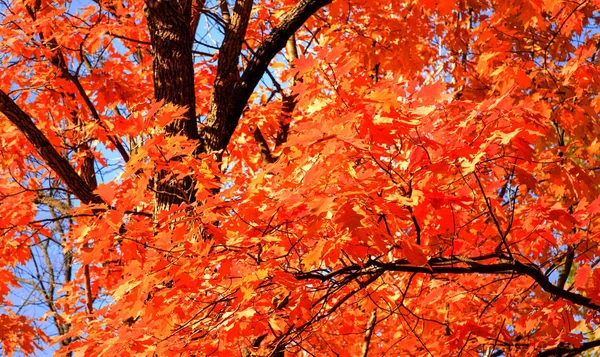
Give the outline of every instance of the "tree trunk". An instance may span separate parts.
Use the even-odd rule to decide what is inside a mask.
[[[174,121],[165,127],[166,136],[182,135],[189,139],[198,140],[198,134],[196,118],[193,55],[192,51],[194,31],[191,27],[194,23],[192,16],[192,0],[155,0],[148,1],[145,9],[150,33],[153,52],[153,65],[155,96],[156,102],[165,101],[162,103],[187,108],[183,118]],[[165,180],[168,171],[162,170],[157,175],[155,185],[157,201],[156,208],[157,212],[169,209],[172,205],[187,202],[193,202],[195,198],[192,179],[188,177],[180,180]]]

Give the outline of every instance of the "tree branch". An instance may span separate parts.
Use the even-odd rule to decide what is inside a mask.
[[[365,334],[362,351],[362,357],[368,357],[369,347],[372,336],[377,319],[377,315],[376,310],[373,310],[373,311],[369,320]]]
[[[236,104],[243,103],[244,105],[235,111],[240,116],[244,108],[246,103],[274,56],[285,47],[288,40],[313,14],[323,7],[331,3],[332,0],[304,0],[299,3],[289,12],[284,17],[281,21],[280,26],[274,29],[256,51],[254,56],[248,64],[238,84],[236,85],[235,92]]]
[[[275,162],[276,160],[272,155],[267,142],[266,141],[262,133],[258,127],[254,131],[254,138],[258,145],[262,160],[264,165]]]
[[[547,350],[541,352],[537,354],[537,357],[569,356],[575,356],[580,354],[580,353],[595,347],[600,347],[600,340],[595,340],[583,343],[578,347],[570,345],[564,346],[560,346]]]
[[[567,252],[564,258],[563,266],[558,278],[557,285],[559,288],[564,289],[567,281],[572,269],[575,255],[575,246],[571,245],[567,247]]]
[[[284,48],[289,38],[315,13],[324,6],[328,4],[333,0],[302,0],[284,16],[280,23],[279,27],[275,28],[255,52],[255,54],[246,67],[240,79],[236,81],[231,95],[219,100],[228,102],[226,106],[222,106],[220,112],[211,108],[204,135],[205,143],[204,151],[219,151],[225,149],[235,129],[253,91],[267,69],[269,64],[276,54]],[[215,95],[221,84],[215,80]],[[219,66],[224,53],[220,51],[219,58]],[[225,48],[225,39],[223,45]],[[235,60],[237,65],[237,56]]]
[[[227,21],[228,11],[226,2],[220,3],[225,23],[225,34],[222,45],[219,50],[217,71],[214,83],[206,125],[203,132],[201,152],[221,151],[226,147],[237,123],[237,118],[233,127],[230,124],[231,110],[240,104],[233,97],[235,85],[239,80],[239,63],[241,51],[249,21],[253,4],[253,0],[237,0],[234,6],[232,15]],[[247,103],[243,102],[244,108]]]
[[[89,264],[85,264],[83,268],[84,268],[84,276],[85,294],[86,298],[85,302],[86,310],[87,314],[92,314],[94,310],[93,306],[94,298],[92,293],[91,284],[91,280],[90,273]]]
[[[18,128],[34,147],[38,153],[44,160],[58,175],[80,201],[87,204],[92,203],[103,203],[100,197],[94,194],[92,190],[76,172],[67,159],[60,155],[45,136],[35,125],[31,119],[4,91],[0,90],[0,111]]]
[[[300,280],[315,279],[322,281],[326,281],[339,276],[356,276],[369,275],[379,272],[408,272],[429,274],[433,275],[438,274],[507,274],[526,275],[533,279],[544,291],[569,301],[575,304],[595,310],[600,310],[600,306],[587,297],[561,288],[553,284],[537,266],[532,264],[525,264],[516,260],[512,260],[497,256],[488,258],[495,261],[487,265],[479,262],[479,258],[471,258],[459,256],[453,256],[446,258],[431,258],[426,266],[411,266],[409,261],[404,259],[388,263],[372,260],[368,262],[362,267],[354,264],[329,273],[322,273],[321,271],[299,272],[294,275]]]
[[[229,24],[230,20],[230,14],[227,2],[225,1],[227,0],[219,0],[219,5],[222,15],[223,22],[227,25],[226,26]]]
[[[205,4],[206,0],[193,0],[192,5],[192,11],[190,29],[190,35],[192,39],[196,36],[195,35],[199,22],[200,17],[204,9]]]
[[[37,204],[42,204],[50,207],[56,209],[60,213],[64,215],[68,215],[71,211],[71,207],[64,201],[48,195],[46,195],[40,192],[37,196],[37,198],[33,201]]]

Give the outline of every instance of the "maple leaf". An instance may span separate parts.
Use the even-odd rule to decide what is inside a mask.
[[[578,289],[584,286],[587,282],[591,275],[591,271],[592,271],[591,267],[588,265],[583,265],[579,267],[578,266],[575,276],[573,284],[573,289]]]
[[[407,240],[403,240],[401,245],[403,251],[406,256],[406,259],[410,261],[413,264],[421,266],[427,264],[428,260],[427,256],[426,256],[421,248],[417,245],[411,243]]]

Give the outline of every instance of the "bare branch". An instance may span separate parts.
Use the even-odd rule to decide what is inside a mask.
[[[377,319],[377,314],[376,310],[373,310],[373,311],[367,325],[367,328],[365,334],[362,351],[362,357],[368,357],[369,347],[372,336]]]
[[[371,275],[377,272],[408,272],[429,274],[433,275],[440,274],[512,274],[530,276],[544,291],[569,301],[574,304],[586,307],[595,310],[600,310],[600,305],[586,296],[563,289],[552,283],[539,267],[533,264],[526,264],[519,261],[502,256],[491,256],[471,258],[459,256],[454,256],[442,258],[431,258],[426,266],[412,266],[408,260],[403,259],[388,263],[375,260],[371,260],[362,267],[357,265],[350,265],[335,271],[327,273],[323,273],[319,271],[303,272],[296,273],[296,278],[301,280],[314,279],[325,281],[341,276],[350,276],[357,277],[365,275]],[[483,259],[492,261],[489,263],[481,263]]]
[[[554,348],[546,350],[537,354],[537,357],[567,356],[576,356],[583,352],[592,348],[600,346],[600,340],[596,340],[592,341],[586,342],[577,347],[570,345],[562,346],[558,346]]]

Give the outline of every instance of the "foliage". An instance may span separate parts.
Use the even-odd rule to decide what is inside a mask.
[[[102,0],[83,5],[65,1],[3,0],[0,6],[0,214],[2,265],[0,272],[0,348],[4,354],[31,353],[45,345],[48,332],[60,347],[58,354],[94,356],[284,356],[405,356],[471,355],[500,356],[573,356],[600,347],[600,154],[600,23],[600,1],[432,0],[381,1],[329,0],[272,1],[136,0],[126,2]],[[39,327],[40,321],[10,306],[9,292],[20,284],[38,293],[55,331]],[[34,264],[36,273],[21,275]]]

